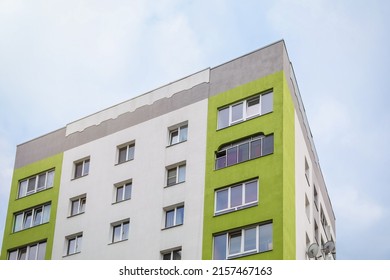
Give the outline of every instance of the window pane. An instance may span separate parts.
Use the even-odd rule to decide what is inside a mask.
[[[173,210],[171,210],[166,212],[166,216],[165,227],[170,227],[174,225],[174,217],[175,211]]]
[[[123,225],[122,240],[126,240],[128,239],[129,231],[129,222],[124,222]]]
[[[184,207],[182,206],[183,207],[178,207],[176,213],[176,225],[180,225],[183,224],[184,216]]]
[[[163,254],[163,260],[171,260],[171,256],[172,252],[168,252],[170,253]]]
[[[273,249],[273,236],[272,238],[273,232],[272,227],[272,223],[270,224],[268,224],[260,226],[259,231],[259,236],[260,252],[268,251]]]
[[[272,135],[268,135],[270,136],[265,137],[263,141],[263,153],[261,154],[265,155],[272,154],[274,150],[274,136]]]
[[[239,145],[238,150],[238,162],[242,162],[248,160],[249,158],[249,143],[247,143]]]
[[[45,188],[46,180],[46,173],[39,175],[38,178],[38,184],[37,189],[41,189]]]
[[[219,190],[216,194],[216,211],[221,211],[219,210],[227,209],[228,207],[228,189],[220,191]]]
[[[234,147],[227,150],[227,166],[233,165],[237,163],[237,156],[238,148],[236,147]]]
[[[19,253],[18,260],[26,260],[27,254],[27,247],[25,247],[20,249],[19,248]]]
[[[38,251],[37,260],[43,260],[45,259],[46,249],[46,242],[45,242],[38,244]]]
[[[19,231],[23,229],[23,217],[24,217],[23,213],[19,214],[15,216],[14,233],[15,232]]]
[[[27,193],[30,193],[35,191],[36,177],[32,177],[34,178],[30,178],[28,181],[28,184]]]
[[[81,234],[80,236],[77,237],[76,242],[77,240],[76,245],[76,252],[80,252],[81,250],[82,242],[83,238]]]
[[[50,213],[51,205],[45,205],[44,208],[43,219],[42,223],[50,222],[49,221],[50,217]]]
[[[118,163],[122,163],[126,161],[127,147],[122,147],[124,148],[119,149],[119,152]]]
[[[34,213],[34,217],[33,226],[34,226],[38,225],[42,223],[42,208],[38,209],[35,209]]]
[[[177,168],[173,168],[173,169],[168,170],[167,177],[167,185],[169,186],[175,184],[176,184],[176,178]]]
[[[48,171],[47,179],[47,183],[46,187],[49,188],[53,186],[54,182],[54,171],[50,171],[49,173]]]
[[[37,257],[37,253],[38,245],[33,245],[29,247],[28,258],[26,259],[31,260],[35,260]]]
[[[187,140],[187,136],[188,128],[187,126],[182,126],[180,129],[180,138],[179,140],[180,142],[185,141]]]
[[[69,239],[68,242],[68,246],[67,255],[69,255],[75,253],[76,245],[76,240],[74,237],[73,239]]]
[[[273,111],[273,92],[269,92],[271,93],[263,94],[261,97],[261,114],[265,114]]]
[[[27,180],[20,182],[19,188],[19,192],[18,196],[19,198],[22,197],[26,196],[27,188]]]
[[[82,213],[85,212],[86,198],[84,197],[85,198],[81,198],[80,201],[80,211],[78,212]]]
[[[81,162],[82,163],[77,163],[75,166],[75,178],[81,177],[82,175],[82,167],[83,163]]]
[[[179,136],[178,138],[179,134],[179,133],[177,129],[172,131],[171,130],[170,137],[170,145],[175,144],[178,142]]]
[[[242,205],[242,185],[240,185],[231,188],[231,207],[236,207]]]
[[[246,251],[255,250],[256,248],[256,228],[252,228],[250,229],[246,229],[245,231],[244,248],[245,253]]]
[[[252,159],[257,158],[261,156],[261,139],[258,139],[251,142],[251,149],[250,158]]]
[[[30,211],[28,212],[26,212],[24,216],[24,221],[23,228],[25,229],[31,227],[32,217],[32,212]]]
[[[229,108],[225,108],[218,111],[218,129],[220,129],[229,126]]]
[[[178,183],[183,182],[185,181],[186,169],[186,165],[181,165],[183,166],[179,166],[179,172],[178,179]]]
[[[128,148],[127,160],[132,160],[134,159],[135,145],[130,145]]]
[[[248,203],[253,202],[258,200],[257,185],[257,181],[253,181],[245,184],[245,203]]]
[[[10,251],[9,253],[8,260],[17,260],[17,250],[13,250],[15,251]]]
[[[256,115],[260,113],[260,97],[258,96],[254,98],[247,101],[247,117],[250,117]]]
[[[125,189],[124,198],[126,200],[131,198],[131,195],[132,185],[133,184],[129,183],[125,185]]]
[[[117,189],[116,198],[116,202],[122,201],[123,199],[123,187],[118,187]]]
[[[173,260],[181,260],[181,250],[175,250],[177,251],[173,251]]]
[[[229,255],[240,253],[241,249],[241,232],[237,232],[239,233],[234,233],[230,234],[229,251]]]
[[[237,121],[242,120],[243,116],[243,103],[238,103],[240,104],[233,105],[232,108],[232,120],[231,118],[232,123]]]
[[[214,246],[213,259],[216,260],[225,260],[226,258],[226,245],[227,241],[226,240],[227,234],[223,234],[214,237]]]
[[[121,225],[116,225],[118,226],[114,226],[113,229],[113,238],[112,242],[117,242],[121,240]]]
[[[90,160],[85,160],[84,165],[83,175],[88,175],[89,171],[89,168]]]
[[[226,151],[221,151],[216,154],[216,169],[220,169],[226,167]]]

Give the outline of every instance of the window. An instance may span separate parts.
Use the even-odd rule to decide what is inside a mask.
[[[115,202],[120,202],[125,200],[129,200],[131,198],[132,186],[132,182],[128,182],[126,183],[118,184],[115,188]]]
[[[184,206],[179,206],[172,209],[166,210],[165,213],[165,228],[168,228],[180,225],[182,225],[184,220]]]
[[[272,223],[268,223],[241,229],[230,232],[217,235],[214,236],[214,246],[213,259],[218,260],[234,258],[243,256],[253,254],[269,251],[273,249],[273,242]]]
[[[216,152],[216,159],[215,168],[219,169],[249,160],[268,155],[273,153],[274,147],[274,139],[273,134],[267,135],[269,136],[258,135],[245,139],[241,141],[226,145]]]
[[[19,182],[19,185],[18,198],[24,197],[28,195],[30,195],[43,190],[49,188],[53,187],[54,181],[54,170],[50,170],[31,177],[23,180]]]
[[[313,191],[314,193],[314,204],[318,212],[318,195],[316,186],[314,184],[314,189],[313,187],[314,191]]]
[[[20,213],[15,214],[15,219],[13,232],[17,232],[31,227],[37,226],[41,224],[49,222],[51,205],[49,204],[45,204],[47,205],[43,205],[30,209],[26,210]]]
[[[325,229],[328,224],[325,214],[323,210],[322,206],[320,206],[320,217],[321,223],[324,229]]]
[[[66,254],[67,256],[70,255],[74,254],[79,253],[81,252],[82,240],[83,236],[82,233],[79,234],[67,237],[66,239],[67,243],[67,247]]]
[[[225,213],[241,209],[255,205],[257,205],[258,199],[258,179],[256,179],[229,187],[218,190],[215,193],[215,213],[216,215]]]
[[[123,145],[119,147],[118,148],[118,160],[117,162],[118,164],[126,162],[134,159],[135,147],[134,141],[133,143]]]
[[[9,251],[8,255],[8,259],[11,260],[43,260],[45,259],[46,249],[46,241],[44,241],[38,243],[23,247],[13,250]]]
[[[310,170],[309,165],[306,158],[305,159],[305,175],[307,182],[309,185],[310,187]]]
[[[182,252],[181,248],[179,249],[177,249],[162,253],[162,259],[165,260],[181,260],[181,256]]]
[[[306,194],[305,195],[305,210],[308,221],[310,222],[310,203],[308,198]]]
[[[172,168],[167,169],[167,186],[171,186],[176,184],[181,183],[185,181],[186,171],[186,164],[180,164],[182,165],[178,165]]]
[[[114,243],[122,241],[127,240],[129,235],[129,220],[124,220],[126,221],[119,222],[112,224],[112,243]]]
[[[265,93],[231,105],[227,107],[222,108],[218,110],[218,130],[235,124],[249,119],[254,117],[266,114],[273,111],[273,91]]]
[[[75,166],[74,179],[82,177],[88,175],[89,171],[90,160],[89,158],[78,162],[75,162]]]
[[[169,145],[172,145],[183,142],[187,140],[188,126],[187,124],[180,126],[169,130]]]
[[[84,194],[84,196],[77,198],[72,199],[71,202],[71,211],[70,216],[72,216],[80,214],[85,212],[86,201],[86,197]]]

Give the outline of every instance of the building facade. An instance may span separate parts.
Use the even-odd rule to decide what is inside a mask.
[[[216,67],[207,69],[72,123],[63,128],[18,146],[17,150],[2,251],[2,259],[284,259],[312,259],[335,258],[330,252],[322,253],[329,242],[335,243],[335,218],[320,167],[293,70],[283,40]],[[308,255],[308,247],[314,243],[319,244],[320,251]]]

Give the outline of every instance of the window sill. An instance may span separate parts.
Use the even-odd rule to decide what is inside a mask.
[[[90,174],[87,174],[77,177],[72,178],[71,181],[77,180],[85,177],[89,175]]]
[[[182,141],[168,145],[165,147],[167,148],[175,146],[180,144],[183,143],[187,142],[187,140],[184,140]]]
[[[82,252],[76,252],[74,253],[62,256],[62,258],[70,257],[81,253]]]
[[[258,201],[252,203],[240,206],[233,208],[228,209],[217,212],[219,213],[214,213],[214,217],[219,216],[230,213],[242,210],[253,207],[258,206]]]
[[[44,191],[52,189],[54,186],[52,186],[50,187],[38,190],[34,192],[32,192],[28,194],[27,194],[24,196],[18,197],[16,200],[22,199],[26,197],[28,197],[35,194],[40,193]]]
[[[183,184],[186,182],[184,181],[180,182],[177,183],[164,186],[164,188],[167,188],[182,184]]]
[[[80,213],[76,213],[78,214],[71,215],[67,217],[68,219],[71,218],[78,216],[79,216],[85,213],[86,212],[82,212]]]
[[[183,224],[178,224],[180,225],[175,225],[163,228],[160,230],[166,230],[178,227],[183,226]]]
[[[241,120],[235,121],[237,122],[232,123],[227,126],[221,128],[217,128],[216,131],[220,131],[228,128],[231,127],[244,123],[251,120],[256,119],[263,116],[273,113],[273,111],[262,114],[259,114],[253,115]]]
[[[229,167],[235,166],[241,164],[246,163],[244,162],[249,162],[254,160],[266,157],[270,155],[272,155],[275,153],[273,152],[268,154],[267,154],[257,157],[246,160],[239,162],[229,165],[219,168],[214,167],[214,171],[216,171],[228,168]]]
[[[108,245],[112,245],[124,242],[128,240],[129,239],[123,239],[125,240],[121,240],[114,242],[109,243]]]
[[[131,198],[127,199],[126,199],[118,201],[112,202],[112,205],[120,204],[120,203],[131,200]]]
[[[251,255],[252,255],[258,254],[265,253],[273,250],[271,249],[272,250],[263,251],[257,252],[259,251],[251,251],[237,254],[228,256],[227,258],[228,260],[235,259]]]
[[[126,163],[130,162],[134,160],[134,158],[121,162],[116,163],[114,166],[117,166],[122,165]]]

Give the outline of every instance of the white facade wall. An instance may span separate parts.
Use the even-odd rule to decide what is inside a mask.
[[[182,247],[182,259],[201,259],[203,224],[203,211],[206,143],[207,103],[206,99],[107,136],[69,150],[64,153],[63,165],[52,258],[57,259],[161,259],[161,251]],[[186,181],[166,188],[166,166],[186,161]],[[184,204],[184,223],[180,226],[164,229],[165,216],[164,208],[178,204]],[[188,121],[188,141],[168,147],[169,127]],[[128,240],[112,244],[112,230],[111,223],[130,218],[130,230]],[[117,146],[135,140],[135,155],[134,160],[117,165]],[[83,232],[82,252],[66,257],[66,237],[79,232]],[[130,200],[115,203],[115,184],[132,179],[132,196]],[[70,218],[70,199],[86,193],[87,199],[85,213]],[[87,176],[72,180],[74,173],[74,162],[86,157],[90,157],[90,170]]]
[[[310,158],[309,148],[306,144],[305,138],[302,127],[296,114],[295,115],[295,161],[296,209],[296,259],[300,260],[309,259],[307,253],[308,246],[313,243],[317,243],[320,248],[318,255],[318,259],[323,259],[321,252],[322,245],[321,240],[325,243],[331,240],[335,240],[334,230],[330,225],[331,209],[327,209],[324,201],[326,193],[326,189],[325,184],[322,179],[320,171],[314,161]],[[320,210],[321,206],[329,225],[326,229],[322,226],[320,218]],[[318,233],[317,238],[315,235],[315,222],[318,228]],[[314,196],[314,187],[317,191],[317,198],[316,203]],[[306,160],[309,169],[308,176],[306,174]]]

